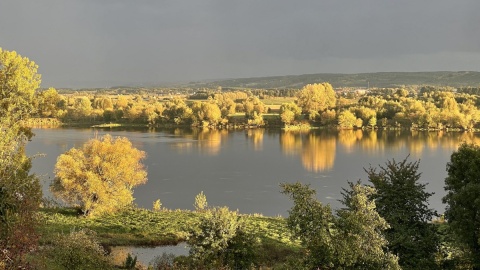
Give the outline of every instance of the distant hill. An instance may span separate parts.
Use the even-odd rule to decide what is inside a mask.
[[[416,85],[447,86],[458,87],[464,87],[469,86],[476,87],[480,87],[480,72],[466,71],[455,72],[443,71],[441,72],[387,72],[369,73],[347,74],[333,74],[325,73],[315,74],[295,75],[264,77],[231,79],[203,82],[193,82],[185,85],[191,87],[198,87],[215,88],[219,86],[226,88],[252,88],[275,89],[300,88],[307,84],[315,83],[328,82],[332,84],[334,88],[345,87],[394,87]]]

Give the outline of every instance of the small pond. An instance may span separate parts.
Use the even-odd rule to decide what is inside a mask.
[[[177,245],[157,246],[158,247],[129,246],[116,246],[111,248],[111,256],[115,264],[119,265],[123,264],[128,254],[130,253],[132,257],[137,256],[137,262],[144,266],[148,266],[149,264],[153,264],[154,259],[158,256],[160,256],[164,253],[168,254],[172,254],[176,256],[188,255],[189,251],[188,245],[185,243],[181,243]]]

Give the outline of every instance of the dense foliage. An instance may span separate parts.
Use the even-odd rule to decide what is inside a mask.
[[[464,88],[456,89],[449,87],[416,86],[407,88],[343,89],[334,90],[329,83],[307,85],[298,90],[289,90],[287,97],[283,90],[249,89],[237,89],[233,91],[219,90],[206,90],[187,95],[160,95],[155,92],[124,95],[107,95],[99,91],[95,93],[81,92],[76,94],[60,95],[53,88],[37,92],[36,105],[39,109],[36,124],[49,124],[53,118],[66,123],[105,123],[109,122],[155,126],[181,125],[186,126],[217,127],[228,127],[240,125],[261,126],[298,125],[307,121],[311,124],[325,126],[335,126],[343,129],[362,128],[370,128],[395,129],[402,128],[432,130],[458,129],[467,130],[478,128],[480,121],[480,101],[476,88]]]
[[[63,235],[61,234],[55,238],[55,244],[46,248],[41,254],[45,254],[45,259],[48,260],[48,268],[53,269],[89,270],[94,269],[114,269],[106,256],[106,252],[100,244],[95,236],[95,232],[89,230],[83,229],[76,231],[72,231],[68,234]]]
[[[229,267],[232,269],[247,269],[253,266],[254,260],[254,251],[255,239],[252,234],[245,231],[245,227],[244,220],[239,216],[237,212],[231,211],[226,207],[216,207],[207,210],[204,216],[201,217],[198,229],[192,231],[187,242],[190,246],[190,251],[193,261],[193,267],[203,269],[219,269],[223,267]]]
[[[443,200],[447,205],[445,216],[454,235],[460,247],[464,247],[466,257],[470,262],[473,269],[480,269],[480,146],[471,144],[462,144],[451,156],[450,162],[448,162],[447,167],[448,176],[445,180],[445,189],[447,193]]]
[[[328,83],[324,83],[320,84],[309,84],[303,87],[297,95],[298,99],[298,104],[302,109],[304,113],[311,115],[327,109],[335,107],[336,103],[336,95],[334,91],[332,86]]]
[[[376,192],[373,188],[351,183],[349,190],[344,190],[342,202],[346,207],[337,211],[337,215],[333,214],[329,206],[325,206],[314,197],[315,191],[300,183],[293,184],[282,184],[283,192],[291,197],[294,204],[293,208],[289,211],[288,226],[296,237],[300,239],[307,250],[304,262],[306,268],[313,269],[400,269],[397,257],[384,249],[388,243],[382,233],[390,226],[376,211],[375,202],[369,198]]]
[[[73,205],[78,206],[85,215],[93,215],[116,212],[130,205],[133,201],[133,187],[146,182],[147,173],[141,161],[145,157],[145,153],[133,147],[130,141],[126,137],[112,138],[109,134],[98,139],[89,140],[80,149],[72,148],[58,158],[55,168],[56,177],[52,186],[52,190],[56,196]]]
[[[432,194],[425,191],[426,184],[419,183],[421,174],[418,173],[419,161],[412,162],[405,159],[399,163],[394,160],[388,161],[384,166],[380,166],[378,171],[372,167],[366,170],[369,180],[373,185],[377,191],[373,196],[375,200],[378,213],[387,221],[390,226],[385,232],[386,239],[388,240],[388,248],[391,252],[399,257],[399,262],[403,269],[437,269],[438,267],[435,256],[438,254],[440,243],[433,224],[429,223],[436,216],[436,212],[428,207],[428,199]]]
[[[34,112],[33,100],[35,91],[39,86],[41,77],[37,73],[37,67],[35,63],[27,58],[19,55],[15,52],[5,51],[0,48],[0,188],[0,269],[26,268],[25,255],[36,247],[37,239],[36,229],[37,221],[35,214],[39,206],[41,197],[41,190],[38,178],[30,173],[31,159],[25,155],[25,146],[27,142],[33,135],[30,129],[23,124]]]

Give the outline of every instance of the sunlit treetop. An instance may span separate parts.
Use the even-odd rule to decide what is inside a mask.
[[[38,66],[26,57],[23,57],[14,51],[6,51],[0,48],[0,116],[10,116],[14,122],[24,119],[33,112],[34,109],[32,101],[35,90],[39,88],[41,80],[41,76],[37,72]]]

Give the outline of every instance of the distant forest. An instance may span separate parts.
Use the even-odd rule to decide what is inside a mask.
[[[469,71],[451,72],[446,70],[441,72],[382,72],[374,73],[340,74],[326,73],[267,77],[245,78],[220,80],[207,82],[191,82],[183,86],[195,88],[198,87],[212,88],[216,87],[237,88],[285,89],[294,88],[301,88],[305,85],[315,83],[328,82],[336,88],[351,87],[358,87],[365,88],[369,87],[382,88],[409,86],[416,85],[414,86],[428,85],[433,86],[470,87],[476,87],[480,86],[480,72]]]

